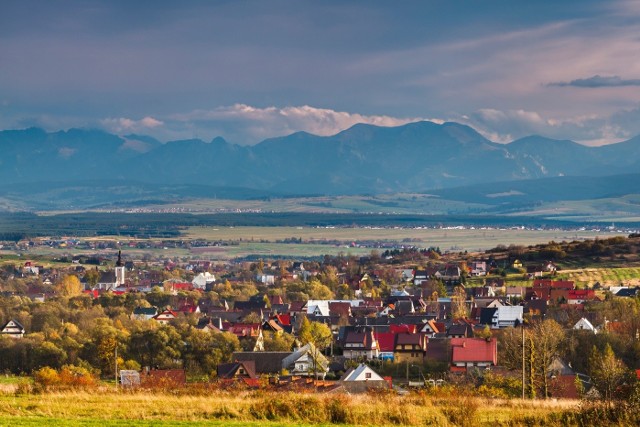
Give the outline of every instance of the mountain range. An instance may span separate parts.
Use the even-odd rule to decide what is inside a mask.
[[[172,186],[173,191],[194,192],[193,188],[205,189],[208,193],[242,194],[244,198],[259,195],[302,195],[375,194],[405,192],[431,192],[444,195],[511,192],[517,194],[532,188],[537,199],[568,183],[569,188],[596,189],[600,197],[619,194],[623,188],[630,191],[640,183],[640,137],[600,147],[588,147],[569,140],[555,140],[532,135],[506,144],[492,142],[470,127],[456,123],[417,122],[397,127],[381,127],[359,124],[332,136],[318,136],[303,132],[265,140],[253,146],[234,145],[219,137],[207,142],[195,139],[163,143],[144,135],[116,135],[97,130],[73,129],[50,133],[38,128],[0,131],[0,194],[18,191],[26,185],[65,187],[65,183],[114,182],[123,184],[136,183],[152,186],[147,195],[161,194],[163,186]],[[604,180],[599,177],[625,174],[625,178]],[[503,183],[495,191],[486,188],[489,183]],[[506,183],[513,183],[511,191]],[[462,192],[452,189],[464,187]]]

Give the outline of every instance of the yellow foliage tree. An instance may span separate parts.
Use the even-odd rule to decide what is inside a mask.
[[[73,275],[67,275],[63,277],[58,286],[58,291],[64,296],[74,296],[82,294],[83,287],[80,281],[77,276]]]

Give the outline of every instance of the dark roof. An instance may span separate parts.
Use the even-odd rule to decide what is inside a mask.
[[[450,340],[443,338],[430,338],[427,347],[426,358],[438,362],[443,362],[448,364],[450,361]]]
[[[447,332],[448,337],[449,336],[460,336],[469,337],[473,336],[472,329],[469,324],[455,324],[450,326]],[[488,323],[491,323],[490,319]]]
[[[236,361],[253,361],[255,364],[255,372],[259,374],[268,373],[279,373],[282,369],[282,363],[283,359],[290,355],[292,352],[267,351],[263,352],[233,352],[232,359]]]
[[[618,291],[615,295],[621,297],[635,297],[637,294],[639,289],[637,287],[635,288],[623,288]]]
[[[245,374],[240,377],[247,377],[252,379],[256,379],[257,377],[255,370],[255,361],[240,361],[242,362],[237,362],[221,364],[217,365],[217,374],[218,378],[225,379],[231,379],[235,377],[237,372],[240,368],[244,368]]]
[[[133,312],[134,315],[149,315],[154,316],[158,314],[158,311],[156,307],[136,307]]]
[[[8,324],[12,322],[19,328],[23,331],[25,331],[25,329],[23,325],[16,320],[14,319],[10,319],[10,320],[3,324],[0,328],[0,330],[4,330],[8,325]]]
[[[498,309],[494,307],[495,308],[482,308],[480,312],[480,323],[483,324],[488,324],[488,325],[492,324],[492,320],[495,313]]]

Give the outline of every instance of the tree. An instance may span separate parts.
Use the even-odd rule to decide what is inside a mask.
[[[327,325],[322,323],[309,321],[307,317],[303,317],[300,326],[298,335],[299,339],[303,345],[307,344],[311,344],[314,351],[312,356],[314,360],[314,377],[316,373],[316,361],[318,357],[318,352],[329,346],[332,343],[333,337],[331,330]]]
[[[467,294],[462,286],[456,286],[454,290],[453,294],[451,298],[451,314],[453,318],[467,318],[469,315],[469,309],[466,302]]]
[[[84,278],[91,288],[95,288],[97,284],[100,277],[100,272],[96,269],[90,269],[85,272]]]
[[[620,387],[624,384],[628,374],[628,370],[622,361],[616,357],[609,343],[607,343],[602,353],[594,346],[589,360],[590,370],[590,374],[593,384],[605,400],[609,401],[620,396]]]
[[[295,338],[293,335],[284,332],[280,333],[274,333],[270,331],[264,331],[264,347],[265,351],[291,351]]]
[[[80,281],[77,276],[69,274],[63,277],[59,283],[57,287],[61,295],[66,296],[74,296],[82,294],[83,287]]]
[[[549,395],[550,367],[552,363],[560,354],[560,348],[565,339],[564,329],[559,324],[553,320],[544,320],[546,321],[534,323],[529,331],[529,335],[535,344],[536,364],[536,370],[542,394],[546,399]]]

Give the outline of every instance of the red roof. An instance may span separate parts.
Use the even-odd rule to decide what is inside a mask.
[[[375,337],[378,342],[379,347],[379,351],[384,352],[393,352],[395,344],[395,334],[391,332],[379,332],[375,333]]]
[[[417,331],[417,325],[413,324],[414,325],[400,324],[398,325],[392,324],[389,329],[391,333],[416,333]]]
[[[574,300],[578,299],[579,300],[584,299],[588,300],[596,298],[595,297],[595,291],[590,289],[587,289],[583,290],[573,290],[569,291],[568,298],[570,300]]]
[[[556,289],[564,289],[571,290],[575,287],[573,281],[556,281],[548,279],[535,279],[534,282],[533,287],[548,287]]]
[[[279,314],[274,317],[274,319],[282,326],[287,326],[291,325],[291,318],[290,314]]]
[[[497,365],[497,341],[494,337],[488,340],[480,338],[452,338],[450,342],[452,350],[452,363],[463,362],[490,362],[494,365]]]

